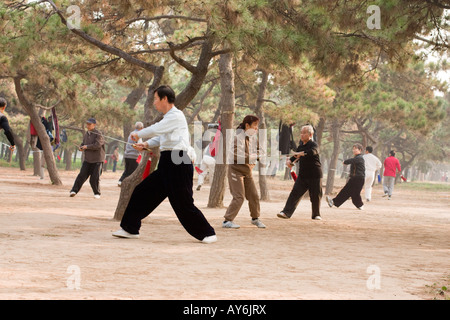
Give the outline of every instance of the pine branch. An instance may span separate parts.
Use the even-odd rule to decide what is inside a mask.
[[[153,73],[155,73],[159,67],[157,66],[134,57],[128,53],[120,49],[106,44],[94,38],[83,31],[79,29],[71,28],[70,30],[75,34],[98,48],[104,51],[112,54],[119,57],[132,64],[140,67]],[[63,24],[67,25],[67,21],[65,17],[52,0],[46,0],[53,8],[60,18]]]

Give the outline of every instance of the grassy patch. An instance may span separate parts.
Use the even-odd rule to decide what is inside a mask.
[[[435,283],[429,286],[427,284],[427,291],[431,294],[432,294],[434,300],[450,300],[450,276],[446,276],[448,277],[444,278],[442,283]]]
[[[450,183],[424,182],[406,182],[408,183],[397,184],[396,187],[406,190],[423,190],[430,191],[443,192],[447,191],[450,192]]]

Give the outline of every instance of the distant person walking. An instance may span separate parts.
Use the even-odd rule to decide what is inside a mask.
[[[330,195],[326,197],[329,206],[332,207],[334,206],[339,207],[349,198],[352,197],[352,202],[359,210],[363,210],[363,202],[361,196],[361,191],[364,185],[365,179],[365,162],[363,157],[361,153],[363,148],[361,144],[357,143],[358,144],[354,144],[352,150],[354,157],[346,160],[343,163],[347,165],[350,164],[350,177],[348,181],[335,198],[331,199]]]
[[[126,146],[125,147],[124,158],[125,166],[124,171],[118,182],[118,186],[121,186],[123,180],[130,175],[135,171],[139,164],[137,160],[139,156],[139,151],[132,147],[135,142],[131,137],[133,133],[136,133],[144,128],[143,123],[139,121],[134,124],[135,129],[129,134]]]
[[[120,155],[119,154],[119,148],[120,147],[116,146],[111,157],[113,161],[113,167],[112,172],[115,172],[116,171],[117,163],[119,159]]]
[[[373,154],[373,149],[371,146],[367,146],[366,149],[365,153],[363,156],[365,163],[365,184],[364,182],[365,198],[367,201],[371,201],[372,187],[375,177],[375,175],[378,170],[380,170],[382,165],[380,160],[374,155]]]
[[[15,144],[14,139],[11,128],[10,128],[8,119],[4,113],[7,105],[7,103],[6,99],[0,97],[0,130],[3,129],[5,135],[10,143],[9,149],[10,149],[12,153],[15,149]]]
[[[211,147],[212,143],[210,143],[205,149],[203,155],[201,163],[200,170],[202,171],[198,176],[198,184],[196,189],[198,192],[201,188],[204,182],[205,178],[209,176],[210,181],[213,179],[214,175],[215,168],[216,162],[215,157],[211,155]]]
[[[401,166],[399,161],[395,156],[395,151],[391,150],[388,157],[384,160],[384,164],[383,185],[384,193],[383,197],[389,196],[388,197],[389,201],[390,200],[393,193],[395,181],[396,173],[397,169],[400,174],[401,172]]]
[[[259,118],[252,115],[247,115],[237,129],[236,135],[234,139],[234,145],[232,153],[232,163],[228,165],[228,179],[230,192],[233,198],[226,211],[222,227],[236,229],[241,227],[233,222],[243,204],[245,199],[247,199],[252,220],[251,223],[259,228],[267,227],[259,220],[260,214],[260,204],[259,197],[252,174],[252,170],[256,163],[258,157],[256,148],[250,148],[257,144],[250,146],[250,138],[256,135],[259,123]]]
[[[89,178],[90,185],[94,193],[94,198],[99,199],[101,194],[100,191],[100,177],[102,170],[102,166],[105,159],[105,151],[103,135],[96,128],[96,120],[93,118],[89,118],[86,122],[87,131],[84,135],[82,143],[79,149],[84,152],[84,159],[82,166],[78,175],[70,192],[70,196],[74,197],[80,190],[85,181]]]

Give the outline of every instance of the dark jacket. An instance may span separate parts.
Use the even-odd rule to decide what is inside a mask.
[[[0,112],[0,130],[3,129],[4,129],[4,133],[6,136],[11,145],[11,146],[15,146],[14,138],[10,127],[9,124],[9,122],[7,118],[4,114]]]
[[[296,150],[297,153],[303,151],[307,154],[305,156],[301,156],[298,161],[299,163],[299,171],[298,176],[302,178],[322,178],[323,176],[317,143],[311,140],[309,140],[305,145],[301,140]],[[294,162],[296,158],[294,157],[290,157],[291,162]]]
[[[349,164],[351,165],[350,170],[350,176],[351,178],[355,177],[359,177],[364,178],[365,176],[365,162],[362,154],[358,154],[360,155],[357,155],[353,158],[348,159],[344,161],[344,164],[348,165]]]
[[[86,132],[83,138],[83,142],[82,142],[81,146],[87,146],[87,149],[84,151],[85,155],[84,161],[91,163],[103,162],[105,159],[105,154],[104,139],[102,134],[96,129]]]

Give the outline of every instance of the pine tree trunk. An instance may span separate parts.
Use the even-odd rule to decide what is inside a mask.
[[[115,211],[113,219],[120,221],[122,218],[135,187],[142,181],[142,174],[143,174],[148,160],[151,155],[147,152],[143,152],[141,161],[133,174],[129,176],[122,181],[120,194],[118,204]],[[154,96],[153,91],[158,88],[162,79],[164,68],[160,67],[154,75],[153,80],[148,89],[147,97],[144,108],[145,110],[145,117],[144,123],[148,125],[152,123],[151,117],[153,113],[150,108],[153,104]],[[150,173],[154,170],[159,159],[159,148],[154,148],[152,151],[153,155],[151,159],[152,163]]]
[[[269,201],[270,199],[269,190],[266,179],[267,175],[267,161],[266,163],[267,155],[267,134],[265,143],[262,149],[260,144],[260,159],[258,169],[259,167],[259,179],[260,195],[260,199],[264,201]],[[256,103],[256,114],[260,120],[259,129],[263,130],[267,129],[264,113],[263,107],[264,97],[266,91],[268,79],[268,75],[267,71],[263,70],[262,73],[262,79],[259,88],[258,95]]]
[[[222,161],[217,161],[214,175],[211,186],[208,203],[208,208],[219,208],[223,207],[223,200],[225,192],[225,184],[227,176],[226,153],[227,153],[226,142],[227,130],[232,128],[234,119],[235,99],[234,74],[232,67],[232,53],[221,54],[219,61],[219,66],[221,86],[221,96],[219,104],[219,107],[222,111],[221,120],[222,132],[220,147],[217,157],[222,157]]]
[[[24,171],[26,170],[25,161],[26,156],[25,151],[24,144],[23,146],[23,141],[18,135],[13,132],[14,139],[17,149],[17,154],[19,161],[20,170]]]
[[[339,120],[335,118],[332,122],[331,128],[333,140],[333,151],[331,156],[330,163],[328,171],[325,194],[330,195],[332,194],[334,185],[335,176],[337,165],[340,149],[340,125]]]
[[[34,107],[26,98],[22,89],[20,82],[23,77],[17,75],[14,79],[15,89],[20,102],[22,106],[29,116],[31,121],[37,132],[43,149],[44,158],[46,163],[50,179],[53,185],[62,185],[62,182],[59,176],[53,151],[51,146],[49,137],[44,126],[41,121],[39,116]]]

